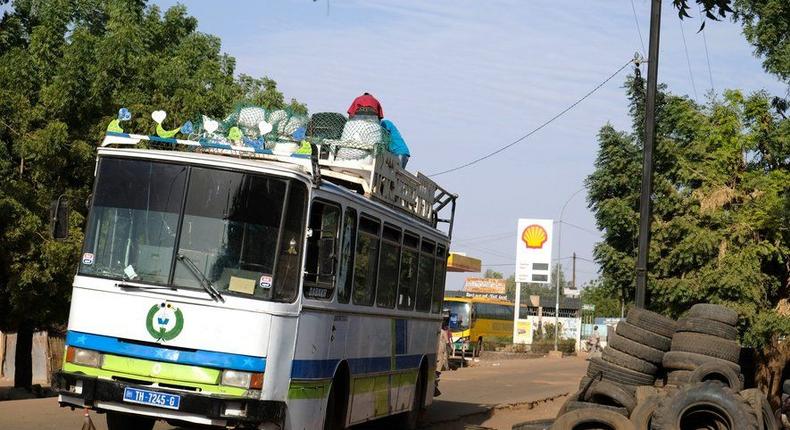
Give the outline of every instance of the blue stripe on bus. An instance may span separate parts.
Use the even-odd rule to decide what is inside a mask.
[[[67,345],[108,353],[131,357],[184,364],[246,371],[261,372],[265,371],[266,359],[261,357],[201,350],[191,351],[185,351],[167,348],[123,342],[116,338],[72,331],[68,331],[66,338]]]
[[[407,354],[407,326],[407,320],[403,319],[395,319],[395,340],[396,344],[395,353],[397,355]]]
[[[340,361],[339,359],[329,359],[325,360],[294,360],[292,368],[291,377],[295,379],[322,379],[333,378],[335,369]],[[351,374],[356,375],[387,372],[391,371],[391,357],[370,357],[368,358],[351,358],[347,360]],[[422,359],[423,355],[415,354],[417,355],[406,355],[396,356],[396,370],[406,370],[418,368]],[[427,354],[426,357],[433,355],[435,362],[435,354]]]

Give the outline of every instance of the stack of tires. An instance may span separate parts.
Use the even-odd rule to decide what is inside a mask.
[[[667,374],[666,385],[679,386],[713,380],[717,380],[738,393],[743,387],[743,378],[739,364],[740,346],[736,340],[738,333],[737,329],[738,313],[724,306],[709,304],[697,304],[692,307],[686,316],[678,320],[676,332],[672,338],[671,349],[663,358],[663,366]]]
[[[600,358],[591,358],[586,377],[581,380],[580,390],[565,402],[551,430],[601,429],[616,430],[674,430],[697,429],[730,430],[779,430],[778,420],[764,394],[757,389],[743,389],[744,380],[739,363],[741,349],[737,341],[738,313],[721,305],[699,304],[693,306],[685,316],[676,322],[660,315],[640,309],[632,309],[624,322],[618,323],[615,333],[609,335],[609,344]]]
[[[554,427],[571,429],[592,417],[602,420],[627,422],[629,417],[637,405],[636,390],[638,386],[651,386],[655,383],[664,355],[671,348],[672,336],[676,329],[676,321],[663,316],[643,309],[630,309],[625,321],[618,323],[615,332],[608,335],[608,344],[601,356],[590,359],[586,376],[582,379],[579,391],[568,399],[561,409]]]

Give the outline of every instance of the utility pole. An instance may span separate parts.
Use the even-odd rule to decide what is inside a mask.
[[[661,9],[661,0],[651,0],[651,12],[648,63],[647,86],[645,113],[644,149],[642,178],[640,202],[640,213],[638,247],[638,255],[636,267],[636,281],[635,304],[636,308],[645,308],[647,273],[648,255],[650,239],[650,230],[652,207],[652,187],[654,166],[653,157],[655,138],[655,105],[656,101]]]
[[[576,290],[576,254],[577,253],[573,252],[572,257],[572,289]]]

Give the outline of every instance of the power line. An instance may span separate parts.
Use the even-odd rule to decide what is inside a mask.
[[[633,13],[634,19],[640,42],[642,49],[642,55],[644,58],[646,52],[640,27],[636,12],[635,7],[633,0],[631,0],[631,5]]]
[[[704,28],[705,22],[701,8],[698,3],[698,8],[700,16],[700,20],[702,21],[702,27],[700,31],[702,32],[704,46],[707,64],[709,75],[711,89],[715,94],[715,89],[713,81],[712,72],[709,54],[706,38],[706,33]]]
[[[565,221],[559,221],[559,223],[561,223],[585,232],[598,236],[600,236],[600,232],[591,230]]]
[[[551,118],[523,136],[508,144],[492,152],[466,163],[456,167],[443,171],[429,175],[429,177],[434,177],[462,169],[478,163],[495,155],[517,144],[535,133],[545,127],[571,110],[598,90],[633,62],[635,60],[631,59],[595,87],[583,96]]]
[[[681,32],[684,48],[686,58],[689,72],[689,75],[694,95],[695,101],[698,100],[698,96],[693,75],[691,63],[684,31],[682,20],[677,20],[679,24]]]

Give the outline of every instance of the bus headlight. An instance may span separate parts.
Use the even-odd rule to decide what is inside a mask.
[[[92,367],[101,367],[102,358],[102,354],[97,351],[75,348],[69,345],[66,355],[66,361],[74,364]]]
[[[262,387],[264,373],[254,373],[231,370],[224,370],[222,374],[221,384],[224,385],[242,388],[255,389],[260,390]]]

